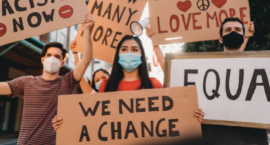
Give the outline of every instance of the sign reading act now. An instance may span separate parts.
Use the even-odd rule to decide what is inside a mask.
[[[90,144],[115,144],[119,145],[134,144],[157,144],[180,143],[192,139],[201,139],[201,130],[200,123],[194,115],[194,111],[198,108],[198,102],[197,98],[196,87],[183,87],[179,88],[162,89],[150,90],[146,90],[122,92],[92,94],[61,96],[59,96],[58,115],[59,117],[63,118],[63,123],[57,133],[57,145]]]

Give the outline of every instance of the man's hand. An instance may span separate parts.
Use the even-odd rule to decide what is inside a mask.
[[[62,118],[58,118],[56,115],[52,120],[52,124],[54,125],[52,125],[55,131],[57,131],[57,130],[60,126],[62,123]]]
[[[202,123],[204,119],[205,114],[204,113],[202,110],[203,109],[198,109],[197,111],[196,109],[194,116],[196,116],[198,119],[200,123]]]
[[[255,28],[253,20],[252,22],[250,22],[249,26],[250,24],[249,28],[249,31],[253,33],[254,35],[255,31]]]
[[[245,36],[244,42],[239,50],[240,51],[244,51],[248,42],[248,41],[250,37],[249,36],[247,37]],[[253,20],[251,23],[250,21],[249,27],[249,31],[254,34],[255,32],[255,28]]]
[[[148,31],[146,33],[149,38],[151,39],[151,36],[155,35],[156,33],[153,29],[149,28],[146,27],[146,31]]]
[[[84,21],[85,21],[83,25],[84,30],[88,30],[94,25],[95,21],[94,17],[92,15],[90,11],[89,13],[87,13]]]
[[[76,42],[77,41],[73,40],[70,45],[69,48],[73,53],[77,53],[76,49],[75,51],[76,46]]]

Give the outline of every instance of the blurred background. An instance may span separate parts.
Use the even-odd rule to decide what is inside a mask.
[[[49,42],[61,42],[67,50],[69,54],[65,67],[61,69],[61,76],[74,68],[74,61],[72,52],[70,51],[68,47],[70,43],[75,37],[78,31],[79,25],[75,25],[70,27],[55,31],[45,34],[2,46],[0,46],[0,81],[8,81],[22,76],[29,75],[37,76],[42,74],[41,54],[41,50],[44,45]],[[13,99],[8,96],[0,96],[0,144],[5,145],[11,145],[16,144],[19,132],[23,106],[23,98],[15,98]],[[270,50],[270,0],[249,0],[251,9],[251,20],[254,21],[256,30],[254,36],[249,39],[246,50],[247,51]],[[160,46],[164,54],[167,53],[196,52],[210,52],[223,51],[223,46],[217,41],[206,41],[190,43],[183,43],[164,45]],[[163,83],[164,76],[163,72],[157,62],[157,60],[154,54],[151,40],[148,38],[145,33],[140,37],[143,43],[147,56],[149,73],[151,77],[156,77],[159,81]],[[85,74],[85,77],[90,80],[93,72],[98,69],[103,68],[109,71],[111,70],[112,65],[101,60],[94,59]],[[148,6],[147,4],[141,19],[142,20],[149,16],[148,10]],[[80,88],[76,88],[76,93],[81,93]],[[86,4],[89,2],[86,0]]]

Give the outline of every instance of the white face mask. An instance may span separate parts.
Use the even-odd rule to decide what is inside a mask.
[[[61,67],[61,62],[53,56],[50,57],[45,59],[43,65],[45,71],[49,73],[54,74],[58,72]]]

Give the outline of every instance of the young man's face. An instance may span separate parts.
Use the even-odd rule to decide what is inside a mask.
[[[223,31],[222,36],[225,36],[229,34],[233,31],[234,31],[242,35],[244,35],[243,27],[241,23],[237,22],[228,22],[224,24],[223,27]]]
[[[55,47],[52,47],[48,48],[46,53],[44,57],[42,57],[42,65],[45,59],[50,57],[53,56],[61,62],[62,62],[64,58],[63,57],[62,52],[59,48]],[[63,67],[65,63],[64,62],[60,65]]]
[[[245,47],[244,49],[245,46],[240,46],[238,49],[238,45],[236,50],[235,46],[231,47],[226,47],[224,40],[223,41],[224,36],[225,36],[233,32],[235,32],[243,36],[244,40],[245,41],[246,41],[246,37],[244,35],[243,25],[240,22],[234,21],[230,22],[226,22],[223,26],[222,33],[222,37],[219,38],[220,43],[223,44],[224,44],[224,51],[244,51]],[[238,44],[238,41],[241,42],[237,39],[231,38],[234,39],[229,41],[233,42],[230,44],[234,44],[236,41]],[[228,38],[227,41],[227,46],[229,46],[228,43]]]

